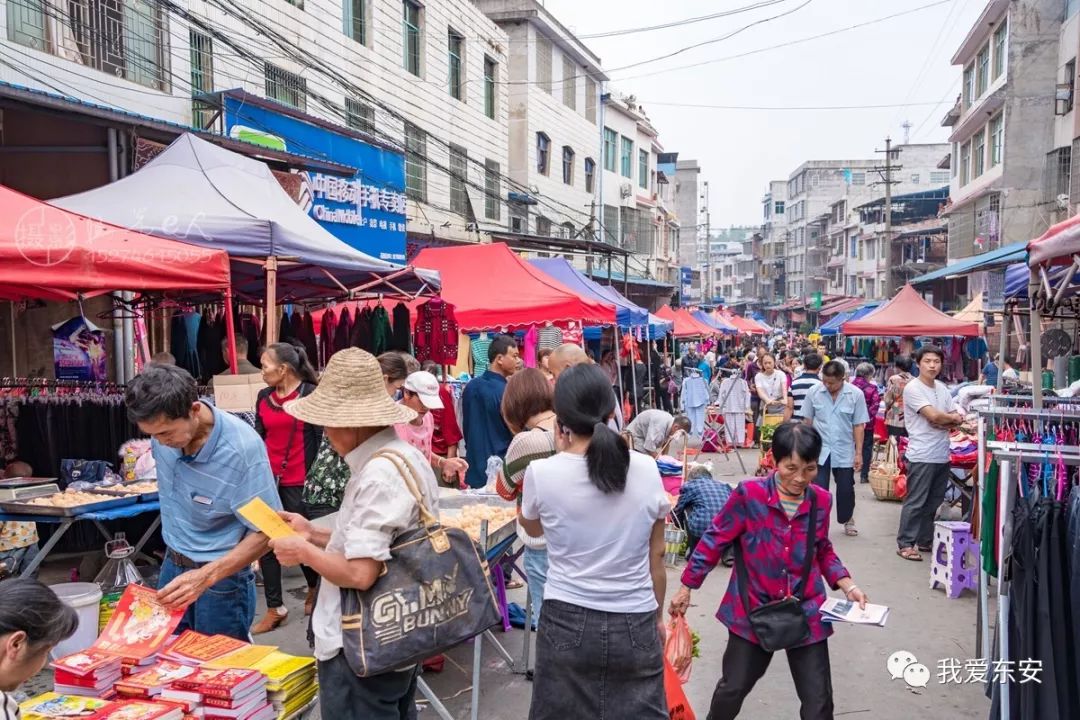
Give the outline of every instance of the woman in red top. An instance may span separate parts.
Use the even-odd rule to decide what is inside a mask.
[[[287,343],[277,343],[268,347],[261,356],[262,376],[268,387],[259,393],[255,406],[256,429],[265,442],[271,467],[277,481],[284,510],[304,514],[303,491],[308,469],[314,461],[320,444],[322,428],[304,423],[285,412],[284,404],[307,395],[316,388],[317,377],[304,348]],[[281,567],[274,553],[269,552],[260,559],[267,605],[267,614],[251,628],[252,635],[271,631],[287,622],[287,613],[282,596]],[[309,598],[314,596],[318,575],[305,565],[302,569],[307,581]]]

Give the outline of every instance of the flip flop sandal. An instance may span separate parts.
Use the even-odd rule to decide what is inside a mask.
[[[915,548],[903,548],[896,551],[897,555],[906,560],[920,562],[924,560],[922,556]]]
[[[844,534],[851,537],[858,536],[859,532],[858,531],[853,523],[848,523],[844,525]]]

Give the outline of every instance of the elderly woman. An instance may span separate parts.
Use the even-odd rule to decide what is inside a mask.
[[[860,477],[861,483],[868,483],[870,467],[874,448],[874,427],[881,403],[881,393],[873,378],[875,371],[875,366],[868,362],[862,362],[857,365],[855,373],[856,377],[851,383],[863,393],[870,420],[862,445],[862,464]]]
[[[723,657],[722,674],[714,693],[708,719],[723,720],[737,717],[745,699],[766,670],[775,651],[785,649],[801,707],[801,718],[833,718],[833,702],[827,639],[832,632],[831,626],[821,622],[819,610],[826,598],[825,584],[843,593],[848,600],[864,607],[868,596],[856,586],[834,550],[829,538],[830,494],[814,484],[822,441],[817,431],[803,423],[787,422],[777,428],[771,445],[778,468],[768,478],[743,481],[701,539],[682,576],[682,587],[671,601],[669,613],[684,616],[690,603],[691,589],[698,589],[729,547],[733,547],[737,564],[716,617],[729,629],[728,644]],[[760,613],[766,605],[794,598],[787,607],[765,613],[788,611],[788,632],[763,638],[757,634],[772,625]]]
[[[73,635],[78,626],[78,619],[75,611],[60,601],[53,591],[35,580],[27,579],[11,579],[0,583],[0,716],[8,720],[14,720],[20,717],[18,704],[11,695],[21,684],[40,672],[48,660],[49,652],[59,643]]]
[[[903,392],[906,386],[914,377],[911,372],[912,362],[908,356],[900,355],[895,358],[894,363],[897,373],[888,378],[886,392],[884,397],[886,429],[890,437],[907,437],[907,433],[904,416]]]

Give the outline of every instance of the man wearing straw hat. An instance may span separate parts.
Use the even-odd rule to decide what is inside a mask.
[[[323,717],[374,720],[398,720],[413,716],[417,672],[415,667],[374,676],[360,677],[353,672],[343,654],[340,588],[370,589],[380,575],[384,563],[391,559],[390,546],[398,535],[419,525],[419,506],[395,466],[389,459],[372,457],[381,450],[391,450],[404,456],[415,474],[424,503],[431,512],[437,512],[437,483],[427,459],[419,450],[398,438],[393,425],[414,421],[417,412],[392,400],[386,392],[379,364],[373,356],[354,347],[340,351],[331,358],[315,392],[285,405],[285,410],[299,420],[322,426],[332,447],[349,464],[350,476],[334,528],[318,527],[296,513],[280,513],[298,535],[273,540],[270,545],[283,566],[305,565],[314,569],[322,579],[312,620],[320,688],[320,704]]]

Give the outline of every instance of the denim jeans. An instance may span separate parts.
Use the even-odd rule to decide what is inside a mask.
[[[538,628],[535,676],[529,720],[566,720],[570,718],[588,718],[592,720],[669,720],[664,687],[663,649],[657,628],[658,614],[653,611],[641,613],[610,613],[589,609],[549,598],[543,607],[543,621]]]
[[[177,631],[191,629],[207,635],[222,634],[247,642],[251,641],[250,628],[254,620],[256,605],[256,589],[253,571],[248,566],[237,573],[221,580],[206,590],[196,602],[188,607]],[[178,566],[167,556],[160,571],[159,588],[163,588],[174,579],[188,570]]]
[[[527,578],[528,588],[532,604],[532,622],[535,627],[538,622],[543,601],[549,563],[547,549],[533,549],[526,547],[523,554],[523,564]]]

